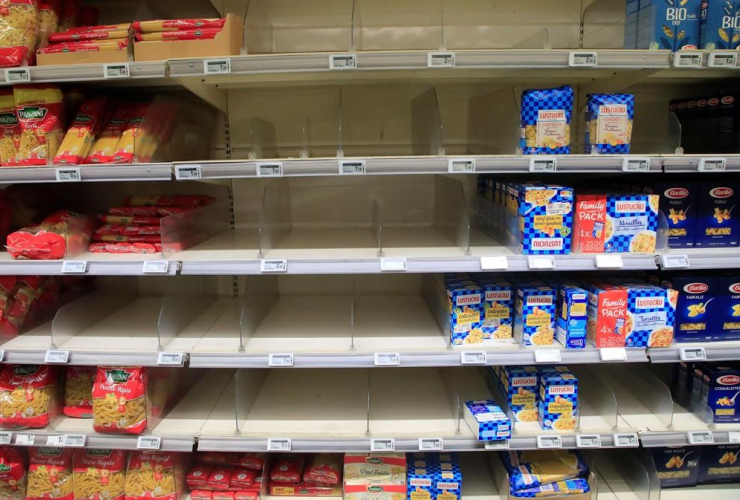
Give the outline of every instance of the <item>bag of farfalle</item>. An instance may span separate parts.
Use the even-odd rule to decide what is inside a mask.
[[[57,374],[54,368],[47,365],[5,365],[0,372],[0,426],[7,428],[44,428],[49,424],[50,416],[55,411]]]
[[[39,25],[37,0],[0,0],[0,67],[11,67],[27,65],[35,63],[35,54]]]

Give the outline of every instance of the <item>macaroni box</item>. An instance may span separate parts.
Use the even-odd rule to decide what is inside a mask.
[[[515,339],[524,346],[541,345],[553,345],[556,311],[556,291],[549,286],[524,285],[517,288],[517,293],[515,301],[516,311],[514,333]]]
[[[483,312],[481,329],[483,333],[483,341],[507,339],[511,339],[513,334],[513,327],[514,295],[511,283],[503,279],[492,277],[485,277],[478,280],[478,284],[482,291],[483,295]]]
[[[627,314],[628,291],[625,287],[613,285],[595,285],[590,288],[589,293],[587,335],[590,342],[597,348],[612,347],[625,347],[625,330]]]
[[[694,183],[677,182],[655,184],[655,193],[660,196],[660,208],[666,219],[668,226],[668,248],[690,248],[694,246],[696,223],[698,185]]]
[[[702,5],[700,27],[700,48],[708,50],[734,50],[740,46],[740,2],[736,0],[703,0]]]
[[[469,284],[453,280],[448,280],[447,288],[448,310],[450,317],[450,329],[451,341],[453,345],[478,344],[483,342],[482,321],[482,312],[483,292],[481,288],[474,284]]]
[[[594,94],[588,96],[586,123],[586,139],[585,154],[629,154],[634,116],[634,96],[630,94]]]
[[[543,429],[563,431],[576,430],[576,418],[578,411],[578,380],[572,373],[561,373],[559,374],[544,374],[540,379],[539,416],[539,422]]]
[[[607,195],[607,212],[604,232],[605,252],[610,253],[616,252],[643,253],[655,252],[658,224],[659,196],[651,194],[620,194],[620,195]]]
[[[719,303],[715,298],[717,291],[717,279],[711,278],[676,276],[669,280],[670,287],[678,292],[676,312],[676,324],[674,335],[676,342],[700,342],[710,340],[718,340],[720,336],[713,326],[715,317],[719,311]]]
[[[704,371],[704,383],[706,387],[706,391],[702,389],[702,400],[708,408],[712,410],[714,417],[714,423],[736,423],[740,422],[740,417],[738,396],[740,393],[740,371],[730,367],[722,366],[717,367],[711,367]]]
[[[717,278],[716,310],[717,314],[712,316],[713,320],[713,330],[717,335],[717,340],[740,340],[740,277],[722,276]]]
[[[557,340],[567,348],[584,348],[586,344],[588,316],[587,314],[588,298],[588,292],[583,288],[573,285],[564,285],[559,288],[558,299],[558,313],[556,331]]]
[[[465,418],[466,422],[473,433],[479,441],[493,441],[506,440],[511,437],[511,422],[500,407],[492,400],[474,400],[465,403]]]
[[[702,447],[658,447],[651,450],[654,463],[660,483],[661,488],[669,488],[691,486],[696,486],[699,476],[699,466],[702,453]]]
[[[697,221],[696,226],[695,247],[732,247],[738,245],[740,229],[740,216],[735,209],[738,202],[738,188],[737,184],[717,183],[702,183],[699,188]]]
[[[519,187],[518,214],[519,228],[521,235],[521,253],[527,255],[561,255],[570,253],[573,221],[573,211],[574,193],[572,188],[557,186],[524,184]]]
[[[708,484],[740,482],[740,466],[737,461],[740,456],[740,445],[733,444],[729,445],[708,446],[702,448],[698,480],[699,484]]]
[[[699,46],[701,11],[701,0],[684,0],[673,2],[662,0],[640,0],[640,9],[638,13],[637,49],[661,49],[674,51],[685,50],[696,50]]]
[[[537,399],[539,376],[536,368],[529,366],[522,366],[520,367],[503,367],[501,380],[503,391],[506,395],[509,408],[516,422],[532,422],[537,420]]]
[[[626,325],[626,347],[669,347],[673,342],[673,334],[675,322],[675,314],[678,292],[674,290],[650,285],[629,285]]]

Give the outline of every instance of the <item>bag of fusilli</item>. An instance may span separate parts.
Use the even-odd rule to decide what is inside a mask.
[[[97,374],[93,388],[93,427],[95,431],[103,433],[134,434],[140,434],[147,428],[147,369],[142,367],[98,367]]]
[[[11,67],[24,65],[35,62],[35,52],[39,25],[38,18],[37,0],[0,0],[0,67]]]
[[[16,110],[21,130],[21,138],[19,148],[18,165],[46,165],[58,150],[64,135],[62,120],[63,107],[62,102],[63,96],[61,91],[57,86],[49,84],[26,84],[14,86],[14,94]]]
[[[57,448],[41,447],[31,449],[29,456],[28,484],[26,500],[73,500],[73,460],[74,450],[69,448]]]
[[[92,418],[92,391],[97,371],[97,367],[73,366],[69,366],[66,372],[64,404],[63,413],[69,417],[78,418]]]
[[[123,500],[124,496],[126,453],[121,450],[99,449],[90,448],[76,451],[74,458],[74,471],[73,475],[74,485],[74,500]]]
[[[126,475],[125,494],[125,500],[176,500],[184,489],[184,479],[178,453],[153,451],[139,451],[131,453]]]
[[[8,447],[0,447],[0,499],[7,500],[25,500],[26,496],[27,480],[25,462],[25,452],[20,449]]]
[[[16,428],[44,428],[49,424],[51,412],[53,408],[55,393],[55,387],[57,378],[55,369],[47,365],[4,365],[0,374],[0,426]]]

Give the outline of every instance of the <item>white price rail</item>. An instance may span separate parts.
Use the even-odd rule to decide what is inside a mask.
[[[290,353],[272,353],[268,355],[268,367],[294,367],[294,355]]]
[[[377,439],[370,439],[370,445],[371,451],[376,452],[384,452],[395,451],[395,440],[392,438],[379,438]]]
[[[292,447],[292,440],[289,438],[269,438],[267,442],[267,451],[291,451]]]

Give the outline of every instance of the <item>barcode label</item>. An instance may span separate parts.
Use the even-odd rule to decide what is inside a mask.
[[[357,56],[354,54],[333,54],[329,56],[329,68],[332,70],[348,70],[357,68]]]
[[[552,448],[563,448],[561,436],[553,435],[537,435],[537,448],[545,449]]]
[[[727,158],[703,158],[699,160],[698,171],[703,172],[724,172],[726,169]]]
[[[363,160],[339,160],[339,175],[362,175],[366,174],[366,162]]]
[[[529,171],[542,173],[555,172],[557,171],[557,158],[536,158],[532,157],[534,158],[530,158]]]
[[[400,366],[400,353],[374,353],[374,366]]]
[[[708,67],[717,67],[721,68],[736,67],[738,59],[737,58],[737,54],[733,52],[728,52],[724,53],[710,53],[708,61]]]
[[[210,59],[204,60],[204,72],[206,75],[221,74],[227,74],[231,73],[230,59],[226,58],[224,59]]]
[[[50,364],[67,364],[69,357],[69,351],[55,350],[51,350],[45,352],[45,363]]]
[[[14,433],[5,431],[6,432],[0,432],[0,445],[8,445],[12,443],[12,439]]]
[[[487,362],[487,353],[483,351],[469,351],[465,352],[461,352],[461,365],[485,365]]]
[[[81,173],[79,168],[66,168],[58,168],[55,170],[56,178],[57,182],[81,182]]]
[[[554,256],[528,256],[528,265],[529,269],[555,269],[555,260]]]
[[[142,270],[143,274],[167,274],[169,269],[169,261],[144,261]]]
[[[268,367],[292,367],[294,364],[294,358],[293,354],[287,353],[280,354],[268,354]]]
[[[448,173],[474,173],[476,168],[476,163],[475,159],[449,159],[448,164]]]
[[[407,260],[404,258],[380,258],[380,264],[381,272],[405,272],[407,269]]]
[[[177,165],[175,169],[175,174],[176,180],[197,180],[202,178],[202,173],[200,165]]]
[[[130,69],[128,63],[116,63],[112,64],[104,64],[104,78],[107,79],[130,78]]]
[[[578,448],[598,448],[602,447],[600,435],[576,435],[576,444]]]
[[[137,442],[137,449],[154,450],[159,450],[161,447],[161,437],[139,436]]]
[[[684,68],[699,68],[702,66],[703,58],[703,54],[699,53],[689,53],[675,52],[674,55],[674,66]]]
[[[292,440],[288,438],[269,438],[267,442],[267,451],[291,451],[292,447]]]
[[[637,447],[639,444],[638,436],[635,434],[614,434],[614,447]]]
[[[627,353],[625,348],[619,347],[612,348],[600,348],[600,359],[603,361],[623,361],[627,360]]]
[[[687,432],[689,444],[695,445],[714,444],[714,439],[713,435],[711,431],[696,431],[692,432]]]
[[[283,259],[277,259],[275,260],[262,260],[261,262],[260,269],[262,273],[281,273],[287,271],[287,260]]]
[[[441,451],[444,449],[443,442],[443,438],[419,438],[419,451]]]
[[[623,159],[622,170],[626,172],[650,172],[651,160],[650,158],[637,158],[629,157]]]
[[[371,439],[370,443],[371,447],[371,451],[378,452],[395,451],[395,443],[394,439],[390,438],[385,438],[381,439]]]
[[[82,435],[73,435],[69,434],[64,436],[64,446],[69,447],[84,447],[86,443],[86,435],[80,434]]]
[[[87,261],[63,261],[61,271],[64,274],[84,274],[87,269]]]
[[[158,365],[171,366],[182,366],[184,362],[184,357],[183,353],[176,353],[160,352],[158,355],[158,359],[157,361]]]
[[[620,269],[624,267],[624,263],[621,255],[617,254],[601,254],[595,256],[595,265],[597,269]]]
[[[597,66],[597,52],[570,52],[569,57],[569,66],[574,67],[593,67]]]
[[[428,52],[427,66],[430,68],[446,68],[455,67],[455,52]]]
[[[282,163],[277,162],[275,163],[257,163],[257,177],[283,177],[283,167]]]
[[[6,83],[19,83],[30,82],[31,80],[30,70],[27,68],[14,68],[10,69],[6,69],[5,71]]]
[[[689,257],[686,255],[660,255],[661,267],[665,269],[674,269],[689,268],[690,264]]]
[[[544,349],[540,350],[535,350],[534,355],[536,363],[562,363],[561,354],[560,350],[554,349]]]
[[[508,269],[508,260],[506,256],[497,256],[493,257],[481,257],[481,271],[494,270],[504,270]]]
[[[704,347],[691,347],[687,348],[680,348],[680,357],[681,361],[698,361],[707,359],[706,352]]]
[[[33,446],[35,442],[35,435],[17,434],[16,436],[15,443],[16,445],[25,446]]]

